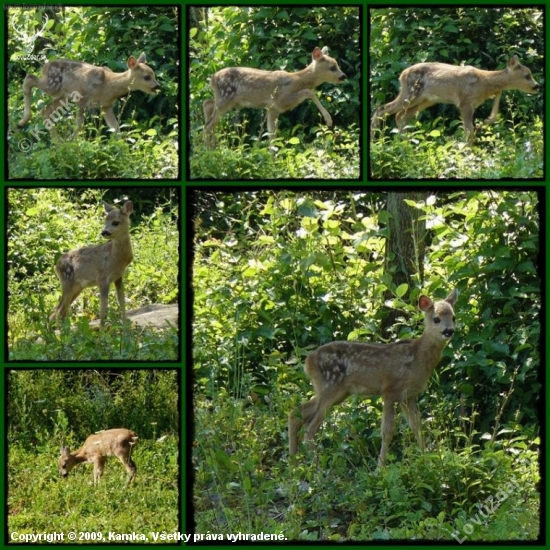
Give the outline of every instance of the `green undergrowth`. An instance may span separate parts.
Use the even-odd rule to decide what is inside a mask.
[[[291,401],[281,395],[271,396],[269,400],[234,400],[224,396],[213,402],[198,397],[195,408],[195,438],[193,460],[196,470],[194,491],[196,531],[200,533],[281,533],[289,540],[330,541],[400,540],[404,539],[488,541],[533,540],[538,537],[540,525],[538,454],[536,445],[528,448],[525,442],[527,434],[504,429],[496,440],[477,447],[469,434],[457,429],[453,438],[438,429],[440,411],[436,411],[431,423],[423,425],[428,444],[426,454],[420,454],[404,421],[399,420],[386,467],[377,470],[376,459],[380,444],[379,426],[380,414],[374,409],[361,408],[360,414],[354,414],[358,404],[345,404],[330,416],[323,430],[316,436],[317,446],[313,452],[301,446],[295,460],[288,459],[285,411]]]
[[[195,140],[196,146],[190,160],[190,169],[191,179],[263,180],[278,179],[354,179],[360,178],[360,152],[357,128],[351,128],[346,131],[333,132],[327,129],[319,128],[315,139],[310,143],[305,142],[302,134],[293,135],[291,138],[277,137],[271,147],[267,140],[255,142],[251,146],[243,136],[237,136],[234,132],[222,138],[215,149],[207,149],[202,142],[202,136],[197,133]]]
[[[519,128],[509,129],[503,127],[501,131],[494,128],[485,129],[475,140],[473,147],[467,147],[462,131],[458,131],[456,137],[447,138],[442,119],[438,118],[433,124],[434,130],[423,128],[412,130],[401,136],[387,130],[385,136],[370,142],[370,157],[369,172],[372,179],[539,179],[543,177],[544,157],[542,122],[539,118],[528,132],[523,128],[521,134]],[[458,118],[451,126],[461,125]]]
[[[65,540],[56,542],[63,544],[109,543],[109,538],[124,533],[137,533],[146,535],[149,543],[156,543],[150,532],[173,532],[178,530],[178,439],[171,435],[160,443],[153,440],[140,440],[132,455],[138,469],[135,481],[125,489],[127,474],[122,464],[113,457],[106,461],[104,473],[98,486],[93,486],[93,466],[85,464],[77,466],[65,480],[57,470],[58,445],[41,442],[31,451],[16,444],[10,445],[8,456],[8,474],[9,496],[7,504],[11,512],[8,517],[8,531],[19,535],[57,532],[66,534]],[[67,539],[68,533],[76,533],[76,540]]]

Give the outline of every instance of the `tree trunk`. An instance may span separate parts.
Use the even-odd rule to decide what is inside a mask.
[[[387,210],[390,215],[389,220],[389,236],[386,242],[385,266],[384,270],[391,278],[392,282],[396,287],[404,283],[408,284],[409,290],[404,296],[406,300],[414,284],[414,280],[422,284],[424,276],[423,269],[425,246],[426,226],[425,221],[419,219],[423,212],[406,204],[405,199],[416,201],[426,200],[428,194],[424,192],[415,192],[395,193],[389,192],[387,199]],[[386,338],[390,337],[389,329],[395,325],[399,312],[393,309],[388,309],[387,314],[383,315],[381,322],[381,333]],[[391,299],[395,296],[389,290],[384,297],[384,301]]]

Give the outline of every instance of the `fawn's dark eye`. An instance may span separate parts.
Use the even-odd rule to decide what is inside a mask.
[[[120,222],[116,221],[114,221],[113,220],[112,225],[116,227],[117,226],[118,226]]]
[[[435,317],[434,320],[434,322],[435,324],[439,324],[441,321],[439,317]]]
[[[147,76],[144,76],[144,80],[147,81],[151,80],[151,78],[148,74]]]

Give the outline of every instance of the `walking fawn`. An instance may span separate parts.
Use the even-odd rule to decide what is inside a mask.
[[[320,50],[317,46],[312,52],[312,63],[299,72],[291,73],[282,70],[268,71],[242,67],[225,68],[214,74],[210,80],[214,95],[214,99],[204,101],[203,108],[205,119],[204,133],[206,143],[212,145],[214,128],[221,117],[233,108],[258,108],[267,110],[267,127],[271,142],[275,136],[279,115],[295,107],[307,99],[311,99],[323,116],[328,127],[332,127],[332,119],[329,113],[321,104],[316,95],[312,90],[323,83],[337,84],[348,78],[340,69],[336,60],[329,56],[327,46]]]
[[[100,311],[99,316],[102,324],[104,323],[108,307],[108,296],[110,284],[114,282],[122,316],[125,320],[125,300],[123,284],[123,276],[133,257],[129,232],[129,217],[133,210],[132,201],[127,201],[120,210],[103,201],[104,209],[107,214],[104,228],[100,235],[109,239],[109,242],[99,245],[80,248],[63,254],[56,263],[55,270],[62,286],[62,296],[58,305],[50,316],[50,321],[56,317],[65,318],[69,307],[85,287],[99,286],[100,294]]]
[[[113,110],[113,105],[116,99],[134,90],[139,90],[149,94],[157,94],[160,88],[153,71],[146,63],[146,57],[144,53],[137,59],[131,55],[127,62],[128,70],[122,73],[116,73],[105,67],[99,67],[83,62],[77,62],[63,59],[49,62],[42,67],[41,78],[28,74],[23,83],[25,105],[24,114],[18,125],[22,127],[27,124],[31,116],[31,104],[32,88],[37,87],[54,99],[42,112],[46,127],[49,131],[63,114],[69,114],[71,102],[78,103],[77,128],[76,132],[80,131],[83,121],[84,110],[94,104],[100,104],[104,113],[104,119],[108,126],[118,132],[119,125]]]
[[[374,132],[379,126],[381,120],[388,114],[395,114],[398,128],[400,133],[411,118],[430,106],[440,103],[451,103],[459,108],[470,145],[474,138],[474,130],[473,117],[475,109],[491,97],[495,98],[490,116],[485,120],[485,124],[492,124],[496,122],[502,90],[520,90],[531,95],[539,91],[539,85],[533,78],[529,69],[521,64],[515,54],[509,60],[505,69],[494,71],[481,70],[470,66],[457,66],[441,63],[418,63],[404,70],[400,77],[401,91],[396,99],[378,108],[372,117],[371,126],[371,139],[374,139]]]
[[[131,458],[133,446],[138,442],[138,437],[136,433],[128,429],[118,428],[98,432],[88,437],[80,449],[71,454],[69,447],[61,447],[61,454],[58,463],[61,475],[65,478],[74,467],[82,462],[94,463],[94,485],[99,483],[103,471],[104,463],[107,457],[114,456],[118,458],[125,467],[129,474],[126,484],[127,487],[134,478],[137,471],[136,465]]]
[[[426,389],[430,376],[438,363],[447,340],[453,336],[455,325],[454,305],[459,293],[454,289],[445,300],[434,303],[425,295],[420,296],[418,306],[425,314],[425,331],[419,339],[405,340],[388,344],[345,341],[329,343],[322,346],[308,356],[305,363],[305,370],[311,379],[316,395],[298,410],[289,414],[289,444],[291,457],[297,452],[298,431],[304,423],[307,439],[312,440],[330,408],[353,394],[383,396],[382,445],[378,461],[379,467],[384,465],[394,429],[395,404],[399,402],[420,447],[423,451],[417,395]]]

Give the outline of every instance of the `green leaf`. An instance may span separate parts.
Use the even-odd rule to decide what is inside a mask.
[[[401,298],[407,293],[409,286],[407,283],[403,283],[396,288],[395,293],[399,298]]]

